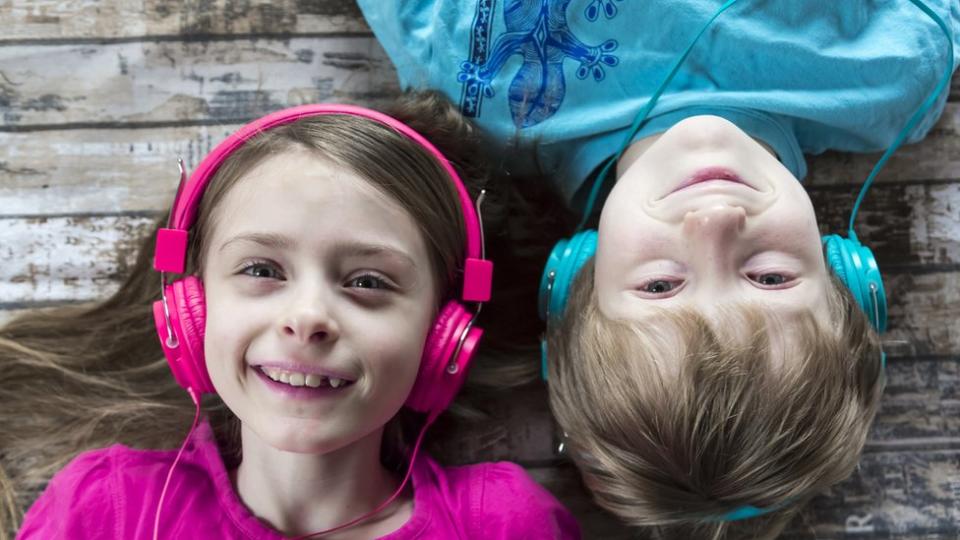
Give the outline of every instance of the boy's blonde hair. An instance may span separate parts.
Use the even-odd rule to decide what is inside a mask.
[[[757,305],[729,306],[711,321],[695,310],[665,311],[640,323],[608,319],[601,313],[594,287],[594,268],[591,260],[576,278],[562,320],[550,329],[548,376],[551,406],[584,482],[598,504],[631,525],[651,527],[656,537],[667,539],[742,539],[775,538],[811,497],[848,476],[857,463],[880,398],[884,381],[879,338],[846,288],[833,276],[829,294],[830,328],[823,327],[809,311],[784,324]],[[762,516],[738,521],[721,521],[723,515],[745,505],[778,509]]]

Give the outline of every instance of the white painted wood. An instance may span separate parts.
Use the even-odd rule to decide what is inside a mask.
[[[93,45],[10,46],[0,47],[0,82],[9,105],[4,112],[0,128],[81,122],[154,122],[249,119],[283,107],[323,101],[361,101],[396,95],[398,88],[392,65],[373,37],[323,37],[315,38],[233,40],[205,42],[146,42]]]
[[[370,32],[360,13],[351,0],[335,0],[304,2],[292,0],[253,0],[245,2],[188,2],[181,0],[70,0],[66,1],[44,0],[0,0],[0,21],[4,21],[4,31],[1,40],[28,39],[71,39],[117,37],[141,38],[160,35],[276,33]]]
[[[109,216],[88,218],[24,218],[4,220],[0,226],[0,260],[4,261],[4,276],[0,283],[0,303],[25,307],[28,302],[57,302],[104,298],[117,287],[119,277],[134,260],[138,238],[146,234],[153,220],[148,217]]]
[[[0,215],[42,216],[51,214],[105,212],[158,211],[168,207],[179,178],[176,158],[181,155],[191,171],[213,147],[238,128],[239,124],[174,128],[99,130],[63,130],[34,133],[0,133]]]

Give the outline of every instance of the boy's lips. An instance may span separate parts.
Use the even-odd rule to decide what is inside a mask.
[[[682,182],[675,188],[667,194],[667,196],[700,183],[713,181],[728,182],[740,184],[755,190],[756,188],[743,180],[740,176],[730,169],[723,167],[707,167],[697,171]]]

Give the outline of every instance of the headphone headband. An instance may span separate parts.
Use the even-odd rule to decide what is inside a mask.
[[[402,122],[385,114],[358,106],[335,104],[311,104],[286,109],[272,113],[247,124],[220,143],[208,154],[190,176],[186,183],[180,187],[171,212],[170,227],[162,229],[158,232],[154,263],[154,267],[157,271],[182,273],[185,266],[188,230],[194,224],[199,201],[208,183],[225,160],[250,139],[264,131],[308,117],[324,115],[342,115],[362,117],[382,124],[398,132],[419,145],[434,157],[450,178],[457,190],[466,230],[466,256],[464,264],[463,290],[461,296],[464,301],[481,302],[489,300],[492,280],[492,262],[483,259],[482,232],[478,217],[466,188],[459,176],[446,158],[436,147],[420,134]]]

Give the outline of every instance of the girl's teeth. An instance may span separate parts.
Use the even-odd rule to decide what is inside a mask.
[[[307,386],[312,388],[316,388],[328,385],[335,389],[346,385],[347,381],[337,378],[328,378],[321,375],[290,372],[267,368],[263,368],[263,372],[270,378],[275,381],[284,383],[296,387]]]

